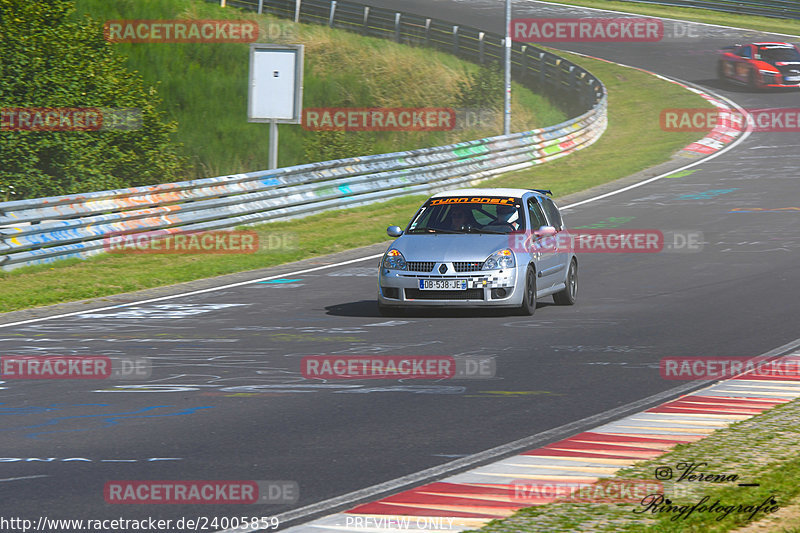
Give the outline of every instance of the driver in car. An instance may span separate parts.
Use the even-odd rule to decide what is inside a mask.
[[[476,224],[470,210],[468,208],[461,206],[453,206],[448,216],[448,229],[455,230],[460,230],[467,226],[475,226]]]

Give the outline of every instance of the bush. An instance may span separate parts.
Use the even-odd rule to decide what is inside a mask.
[[[482,67],[479,71],[470,73],[466,81],[459,81],[457,87],[458,92],[456,98],[458,106],[466,108],[479,108],[502,109],[503,105],[504,80],[502,71],[498,68],[494,68],[490,69]]]
[[[372,139],[357,132],[335,131],[316,131],[313,136],[305,138],[304,147],[305,157],[309,162],[324,161],[354,157],[373,153],[374,148]]]
[[[125,68],[123,58],[117,56],[103,36],[102,25],[86,17],[78,22],[68,18],[75,8],[71,0],[49,0],[45,2],[33,2],[29,0],[0,0],[0,111],[3,125],[0,129],[0,190],[0,200],[28,198],[178,181],[185,165],[168,138],[177,125],[166,121],[158,110],[160,102],[155,87],[146,88],[140,77]],[[76,108],[129,109],[138,119],[137,129],[102,129],[98,131],[15,131],[9,123],[11,114],[2,112],[3,108]]]

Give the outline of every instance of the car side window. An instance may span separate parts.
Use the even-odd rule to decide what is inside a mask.
[[[528,209],[531,222],[531,229],[536,230],[541,227],[548,225],[543,211],[536,199],[532,198],[528,200]]]
[[[562,231],[562,220],[559,212],[557,208],[553,202],[548,198],[543,198],[543,204],[544,210],[547,214],[547,217],[551,223],[550,225],[554,226],[558,231]]]
[[[745,58],[752,58],[752,51],[750,46],[744,46],[738,51],[738,55]]]

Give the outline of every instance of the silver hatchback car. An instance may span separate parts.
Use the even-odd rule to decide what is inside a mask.
[[[563,244],[568,236],[559,209],[544,190],[475,188],[441,192],[428,199],[417,212],[405,230],[397,226],[388,227],[387,234],[398,238],[388,248],[379,265],[378,288],[378,306],[382,314],[392,316],[404,307],[488,307],[513,308],[526,315],[534,314],[537,299],[553,294],[556,304],[571,305],[576,301],[578,282],[578,263],[571,246]]]

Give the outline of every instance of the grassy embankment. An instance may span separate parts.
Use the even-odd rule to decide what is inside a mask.
[[[450,55],[396,44],[387,40],[370,38],[317,25],[298,24],[282,19],[196,0],[76,0],[79,15],[88,14],[97,21],[141,19],[228,19],[257,21],[260,27],[258,42],[305,44],[304,107],[460,107],[458,83],[467,82],[469,73],[479,73],[478,66]],[[129,69],[138,71],[147,83],[157,87],[169,118],[178,122],[176,141],[181,143],[193,166],[192,177],[207,177],[266,169],[268,161],[269,124],[247,123],[248,44],[230,43],[114,43],[115,49],[128,60]],[[279,166],[289,166],[314,161],[435,146],[497,134],[497,123],[488,128],[442,132],[365,132],[337,133],[308,131],[299,125],[281,125],[279,135]],[[566,118],[564,114],[544,98],[517,86],[515,131],[558,123]]]

